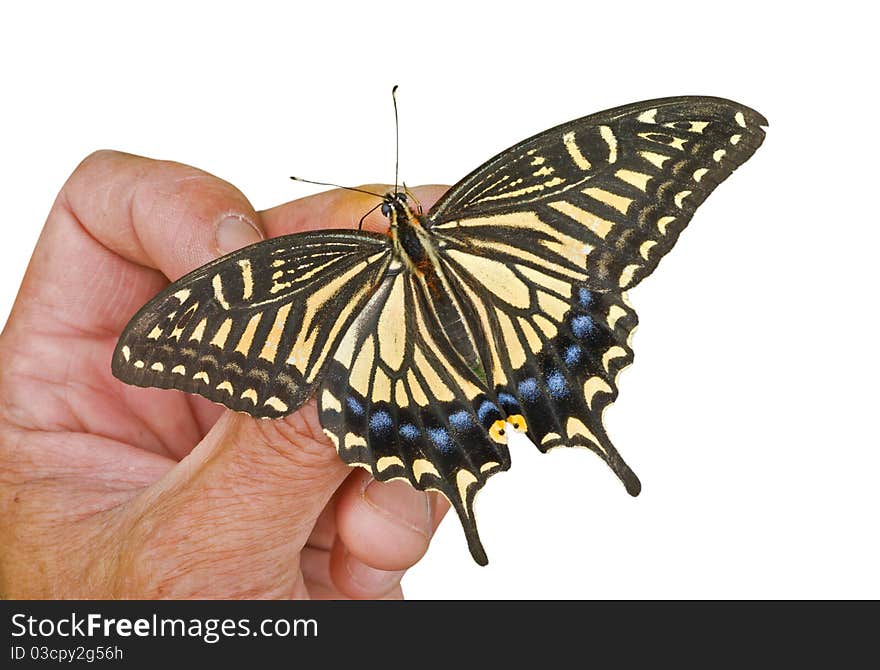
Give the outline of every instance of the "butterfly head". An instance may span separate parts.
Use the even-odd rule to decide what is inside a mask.
[[[406,193],[400,192],[390,192],[385,194],[381,207],[381,211],[384,216],[389,219],[391,225],[394,226],[398,221],[406,219],[411,216],[408,205]]]

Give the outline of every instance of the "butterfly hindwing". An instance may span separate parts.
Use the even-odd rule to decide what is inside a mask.
[[[330,352],[386,270],[391,258],[387,237],[377,234],[331,231],[289,235],[253,245],[204,266],[173,283],[144,306],[130,322],[117,343],[112,364],[114,375],[130,384],[178,389],[202,395],[229,408],[259,417],[281,417],[299,407],[312,392]]]
[[[484,352],[490,395],[514,429],[525,433],[542,452],[560,446],[577,446],[591,449],[607,462],[634,496],[641,489],[638,479],[620,457],[606,435],[602,421],[603,410],[617,397],[617,376],[634,358],[629,341],[638,318],[624,295],[613,292],[599,292],[546,271],[522,264],[505,264],[490,258],[455,251],[444,259],[447,271],[475,308],[481,332],[486,334]]]
[[[633,286],[650,273],[671,248],[697,208],[714,188],[754,153],[764,139],[765,118],[745,106],[719,98],[685,97],[654,100],[602,112],[550,129],[498,155],[459,182],[428,212],[429,226],[439,235],[507,262],[537,257],[597,290],[623,290]]]
[[[321,424],[346,463],[367,467],[378,480],[405,479],[418,489],[435,489],[446,495],[460,516],[474,559],[483,564],[487,560],[478,536],[473,511],[474,498],[489,476],[510,466],[503,412],[491,399],[483,382],[467,368],[443,336],[443,331],[413,275],[408,272],[390,273],[356,321],[351,325],[333,355],[318,393]]]

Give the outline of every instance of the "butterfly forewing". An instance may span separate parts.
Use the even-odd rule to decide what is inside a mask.
[[[250,246],[203,267],[178,280],[144,306],[130,322],[118,342],[113,360],[113,373],[122,380],[135,385],[177,389],[199,394],[233,409],[261,417],[279,417],[294,411],[311,394],[334,346],[367,299],[389,264],[391,255],[387,237],[377,234],[332,231],[284,236]]]
[[[615,290],[630,288],[653,271],[660,259],[669,251],[697,208],[713,189],[756,151],[764,137],[765,118],[747,107],[723,99],[686,97],[655,100],[595,114],[548,130],[498,155],[453,187],[427,215],[433,231],[464,248],[472,248],[505,262],[539,257],[544,264],[586,282],[592,289]]]

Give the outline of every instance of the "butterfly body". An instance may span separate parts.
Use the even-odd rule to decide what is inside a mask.
[[[378,480],[405,479],[416,488],[442,491],[458,512],[474,559],[486,563],[473,514],[473,499],[490,476],[511,466],[507,443],[510,430],[522,432],[543,452],[559,446],[583,446],[601,457],[635,496],[641,485],[605,434],[601,413],[617,396],[616,375],[633,360],[630,338],[638,320],[625,292],[647,276],[672,246],[702,200],[762,143],[764,118],[747,107],[719,98],[684,97],[647,101],[592,115],[541,133],[499,154],[459,182],[426,215],[412,209],[404,193],[387,193],[380,206],[390,225],[387,234],[347,231],[304,233],[268,240],[220,259],[175,282],[137,313],[118,342],[113,373],[129,383],[195,392],[256,417],[278,418],[294,410],[315,392],[322,426],[344,462],[368,468]]]

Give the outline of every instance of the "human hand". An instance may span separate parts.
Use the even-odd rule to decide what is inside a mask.
[[[127,386],[110,375],[110,361],[117,337],[136,310],[168,282],[215,258],[263,238],[316,228],[352,228],[375,202],[364,195],[335,190],[257,213],[235,187],[192,167],[113,152],[99,152],[85,159],[66,183],[53,206],[0,339],[0,598],[180,598],[401,597],[400,577],[420,559],[449,504],[440,495],[415,491],[406,482],[375,483],[367,472],[344,465],[321,430],[314,401],[282,420],[258,420],[185,393]],[[443,186],[413,189],[423,204],[429,205],[445,191]],[[364,227],[382,229],[381,215],[374,213]]]

